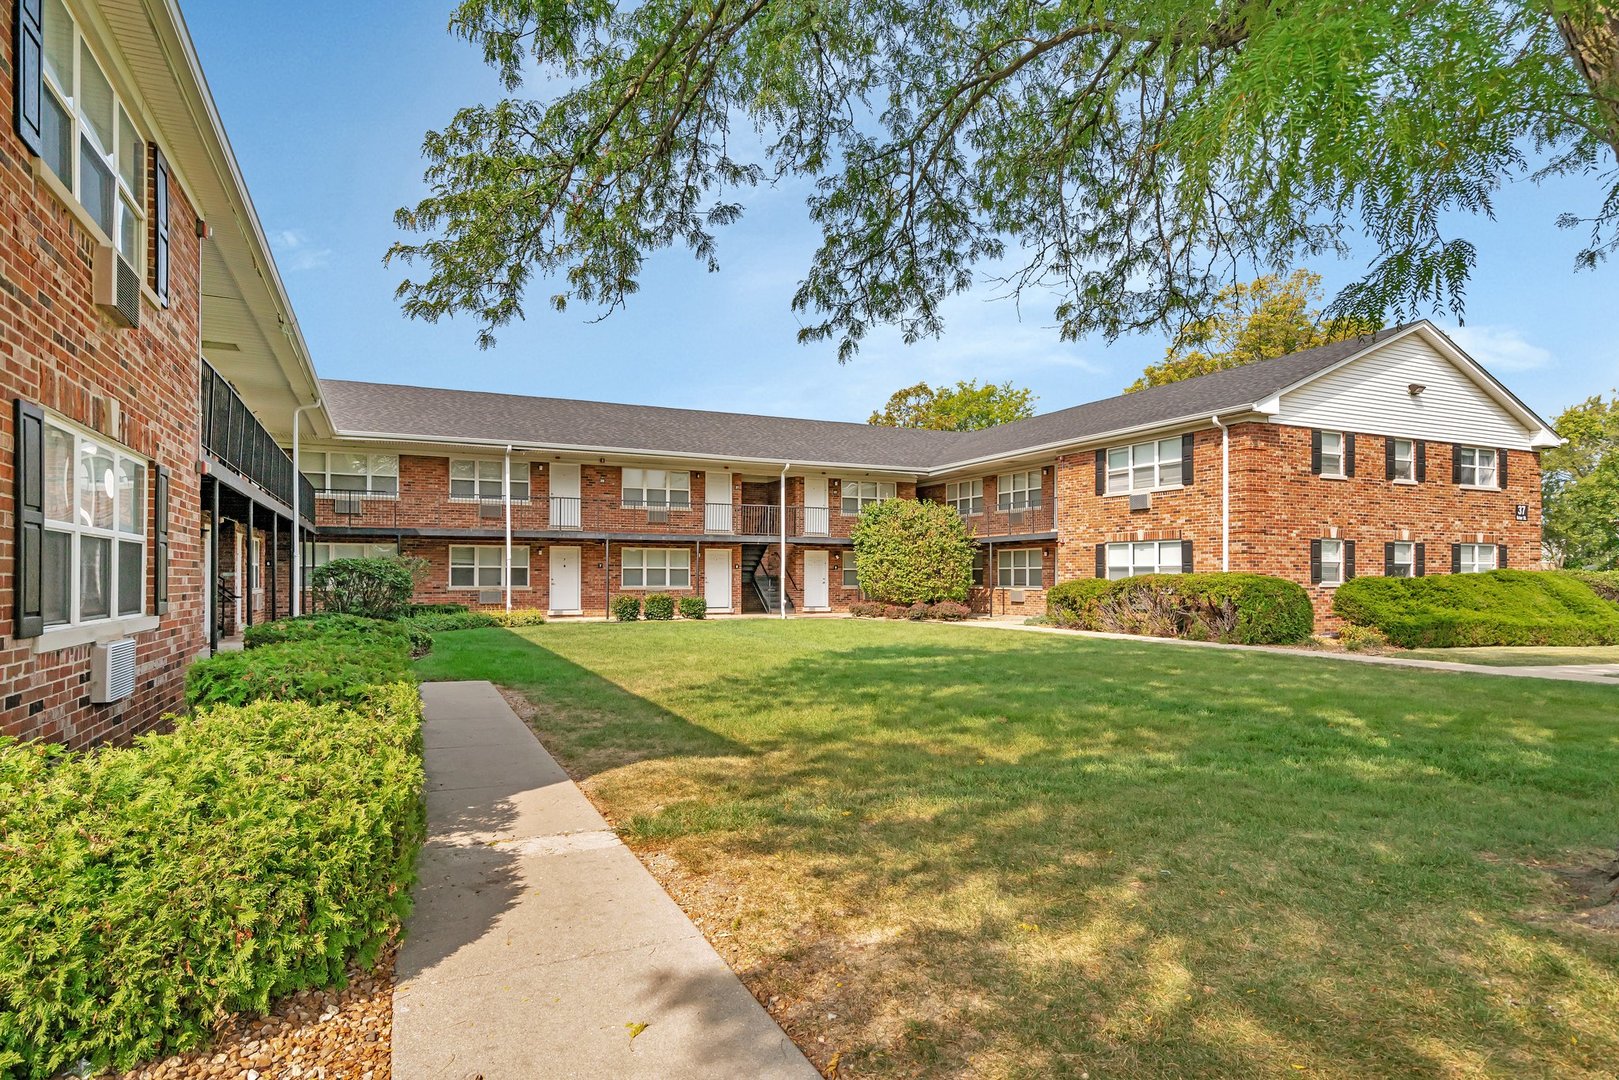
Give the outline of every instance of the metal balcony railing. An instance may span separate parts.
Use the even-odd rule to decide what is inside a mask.
[[[201,360],[199,395],[202,446],[207,453],[273,497],[290,506],[296,482],[301,497],[300,514],[312,519],[313,486],[295,474],[291,458],[276,442],[228,382],[205,360]]]
[[[1050,506],[1036,504],[1017,508],[987,508],[979,512],[962,515],[970,535],[977,537],[987,537],[1013,535],[1052,531],[1054,527]]]

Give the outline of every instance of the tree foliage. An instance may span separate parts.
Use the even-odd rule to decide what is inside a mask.
[[[1546,546],[1558,565],[1572,569],[1602,570],[1619,568],[1619,392],[1606,401],[1596,395],[1562,412],[1553,424],[1556,431],[1567,442],[1542,454],[1543,535]]]
[[[942,503],[896,498],[870,506],[863,510],[851,533],[858,578],[863,592],[874,600],[894,606],[965,600],[971,587],[974,544],[959,513]]]
[[[717,231],[741,216],[749,188],[782,182],[808,188],[807,212],[822,236],[793,300],[804,341],[834,340],[847,360],[873,325],[896,324],[909,342],[942,330],[941,303],[992,267],[1010,295],[1052,292],[1063,337],[1178,328],[1232,281],[1345,249],[1358,236],[1380,254],[1338,298],[1335,311],[1376,321],[1439,306],[1460,310],[1476,250],[1455,228],[1469,214],[1488,214],[1501,185],[1532,176],[1600,173],[1606,200],[1570,210],[1565,223],[1591,229],[1582,259],[1591,264],[1613,250],[1619,215],[1619,13],[1614,0],[1244,1],[1140,0],[999,4],[966,1],[829,5],[798,0],[461,0],[449,24],[499,70],[509,98],[465,108],[425,139],[427,196],[396,218],[416,239],[389,252],[426,270],[399,287],[405,311],[429,321],[466,311],[481,321],[480,343],[521,313],[531,274],[555,277],[554,306],[580,301],[612,311],[636,290],[648,254],[677,245],[717,268]],[[533,74],[547,80],[541,99],[517,93]]]
[[[881,410],[873,412],[868,421],[871,425],[954,431],[976,430],[1032,416],[1034,396],[1028,388],[1015,388],[1011,382],[981,385],[975,380],[960,380],[952,387],[942,386],[936,389],[924,381],[895,392]]]
[[[1129,392],[1158,386],[1371,333],[1380,327],[1363,319],[1329,317],[1319,308],[1322,295],[1320,275],[1300,269],[1284,280],[1277,275],[1265,275],[1254,281],[1227,286],[1214,296],[1212,314],[1188,323],[1175,336],[1162,362],[1146,367],[1142,377],[1125,389]]]

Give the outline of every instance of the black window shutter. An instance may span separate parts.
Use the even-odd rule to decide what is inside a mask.
[[[154,513],[153,534],[154,538],[153,575],[153,589],[154,613],[161,616],[167,613],[169,604],[169,586],[168,577],[170,548],[169,529],[170,477],[168,471],[159,466],[154,466]]]
[[[44,629],[43,607],[44,477],[43,410],[35,404],[17,398],[15,402],[15,537],[13,583],[14,591],[13,638],[29,638],[41,635]]]
[[[1356,577],[1355,561],[1356,551],[1356,542],[1352,540],[1345,540],[1342,545],[1343,553],[1342,580],[1346,581]]]
[[[1107,455],[1105,450],[1098,449],[1095,454],[1095,489],[1097,495],[1103,495],[1106,491]]]
[[[1100,579],[1107,577],[1107,553],[1105,544],[1098,544],[1096,547],[1096,577]]]
[[[1426,459],[1425,442],[1420,440],[1415,442],[1416,480],[1420,483],[1426,480]]]
[[[1188,574],[1193,573],[1193,543],[1189,540],[1184,540],[1181,542],[1182,550],[1182,563],[1181,568],[1182,572]]]
[[[1417,542],[1414,546],[1413,571],[1413,576],[1418,577],[1425,576],[1425,543]]]
[[[1194,434],[1187,433],[1182,436],[1182,486],[1192,486],[1194,481]]]
[[[1385,438],[1385,479],[1392,481],[1395,477],[1395,466],[1396,458],[1395,449],[1396,439],[1391,436]]]
[[[1460,549],[1461,545],[1458,543],[1451,544],[1451,565],[1450,572],[1454,574],[1460,572],[1460,562],[1461,564]]]
[[[169,173],[166,159],[154,145],[154,209],[152,286],[163,306],[169,306],[170,257],[170,232]]]
[[[1451,448],[1452,462],[1452,484],[1461,484],[1461,446],[1458,444],[1452,444]]]
[[[43,151],[43,76],[42,72],[43,0],[17,0],[14,13],[15,35],[14,85],[16,130],[25,147],[35,156],[41,156]]]
[[[1352,478],[1355,474],[1355,454],[1356,446],[1354,433],[1345,433],[1343,437],[1344,447],[1344,475]]]
[[[1395,543],[1386,541],[1384,555],[1384,576],[1393,576],[1393,572],[1395,565]]]
[[[1320,475],[1322,471],[1322,431],[1312,429],[1311,470],[1313,474]]]
[[[1322,580],[1321,540],[1312,540],[1310,544],[1310,579],[1312,584],[1320,584]]]
[[[1506,544],[1499,544],[1497,555],[1497,568],[1508,568],[1508,548]]]
[[[1498,486],[1504,490],[1508,485],[1508,452],[1505,448],[1497,450],[1497,476]]]

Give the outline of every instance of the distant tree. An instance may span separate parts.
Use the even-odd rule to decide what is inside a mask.
[[[867,422],[872,425],[940,430],[976,430],[1031,416],[1035,397],[1029,389],[1014,387],[1011,382],[981,385],[975,380],[961,380],[953,387],[932,388],[925,381],[895,392],[882,410],[873,412]]]
[[[1229,286],[1215,295],[1213,314],[1185,325],[1176,335],[1163,361],[1145,369],[1143,376],[1126,389],[1132,392],[1288,354],[1371,332],[1378,328],[1366,320],[1327,317],[1321,309],[1321,275],[1300,269],[1284,280],[1277,275],[1265,275],[1250,283]]]
[[[894,499],[865,508],[850,534],[861,588],[872,599],[890,604],[907,605],[945,600],[964,601],[971,587],[974,543],[960,514],[950,506],[930,501]]]
[[[1607,401],[1595,395],[1561,413],[1553,424],[1557,433],[1568,442],[1546,451],[1542,454],[1543,536],[1549,555],[1558,565],[1572,569],[1602,570],[1619,568],[1619,392]]]

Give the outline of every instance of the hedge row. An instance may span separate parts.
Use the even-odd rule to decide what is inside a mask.
[[[942,621],[960,621],[970,617],[971,609],[965,604],[946,600],[931,604],[919,602],[908,606],[867,601],[856,602],[849,605],[849,615],[858,618],[907,619],[913,621],[935,620]]]
[[[1305,589],[1295,582],[1264,575],[1232,573],[1148,574],[1119,580],[1079,579],[1052,586],[1046,593],[1047,615],[1060,625],[1089,630],[1245,644],[1292,644],[1308,640],[1314,628],[1313,608]]]
[[[546,620],[545,612],[534,609],[522,609],[491,611],[469,610],[463,607],[444,607],[448,609],[430,610],[410,615],[405,622],[430,634],[457,630],[490,627],[517,627],[543,624]]]
[[[1532,645],[1543,646],[1581,646],[1619,643],[1619,606],[1603,596],[1619,597],[1619,580],[1613,575],[1544,571],[1498,570],[1480,574],[1423,576],[1415,578],[1358,577],[1337,588],[1333,611],[1348,623],[1379,629],[1391,643],[1405,648]]]
[[[406,912],[414,858],[424,834],[419,698],[414,685],[402,683],[372,688],[347,705],[263,701],[242,707],[216,707],[177,720],[173,734],[142,737],[130,748],[71,755],[49,746],[0,741],[0,934],[0,1075],[48,1076],[86,1060],[97,1072],[196,1047],[227,1012],[264,1012],[274,999],[300,989],[338,983],[351,961],[369,965]]]
[[[644,598],[636,594],[622,593],[613,597],[610,604],[610,613],[615,620],[622,622],[636,621],[643,618],[649,621],[667,621],[675,618],[677,611],[681,618],[693,620],[706,620],[708,609],[706,599],[700,596],[690,595],[677,598],[667,593],[649,593]]]
[[[242,705],[255,700],[299,701],[316,704],[363,702],[375,685],[409,680],[410,660],[430,647],[430,637],[423,631],[402,622],[381,621],[345,615],[321,614],[265,624],[246,636],[244,651],[220,654],[193,664],[186,678],[186,700],[192,708],[220,705]]]

